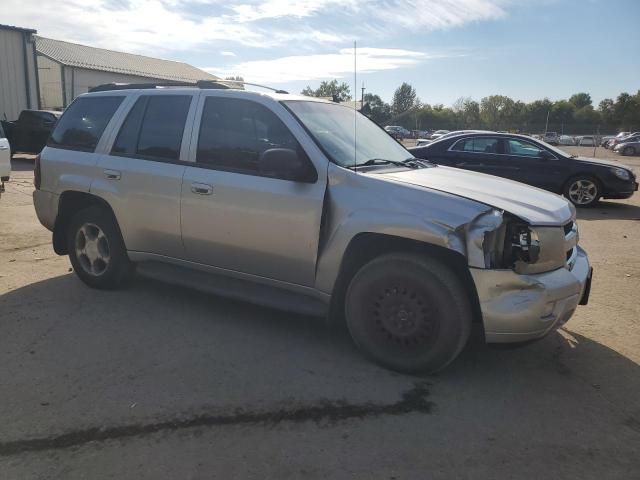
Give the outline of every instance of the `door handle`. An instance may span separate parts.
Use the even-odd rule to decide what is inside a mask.
[[[103,172],[106,176],[108,179],[115,180],[120,180],[121,176],[121,172],[116,170],[105,169]]]
[[[211,185],[199,183],[192,183],[191,186],[191,191],[196,194],[203,195],[211,195],[213,190],[213,188]]]

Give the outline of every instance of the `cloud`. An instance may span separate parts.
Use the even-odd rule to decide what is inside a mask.
[[[108,48],[159,56],[169,52],[176,54],[198,48],[209,49],[214,45],[237,45],[256,48],[294,47],[313,50],[315,46],[342,43],[355,39],[370,39],[372,34],[379,40],[396,39],[399,33],[418,32],[457,27],[467,23],[505,17],[505,0],[228,0],[22,0],[0,0],[3,23],[37,28],[41,35]]]
[[[232,57],[236,57],[236,54],[234,52],[228,51],[220,51],[220,55],[225,56]]]
[[[242,62],[225,69],[213,68],[202,68],[211,73],[219,76],[240,75],[247,81],[261,83],[281,83],[331,78],[339,78],[351,75],[354,67],[353,48],[346,48],[333,53],[281,57],[269,60],[262,60]],[[357,52],[357,69],[359,74],[375,72],[413,66],[429,59],[438,58],[445,56],[440,54],[428,54],[416,51],[400,49],[370,48],[359,48]]]

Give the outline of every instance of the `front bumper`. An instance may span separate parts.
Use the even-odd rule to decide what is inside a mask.
[[[579,304],[587,304],[592,270],[585,251],[577,246],[577,256],[572,268],[563,268],[545,273],[529,275],[520,275],[511,270],[487,270],[471,268],[471,273],[477,289],[484,324],[485,338],[488,343],[504,343],[525,341],[539,338],[568,321]]]

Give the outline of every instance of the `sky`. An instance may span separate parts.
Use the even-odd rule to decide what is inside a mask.
[[[37,29],[40,36],[185,62],[219,76],[240,75],[247,81],[270,85],[298,94],[306,85],[316,88],[322,80],[336,79],[347,82],[354,91],[354,40],[356,44],[357,90],[359,98],[363,82],[367,93],[376,93],[388,102],[402,81],[412,84],[423,103],[451,105],[459,97],[479,98],[498,93],[526,102],[545,97],[555,100],[583,91],[591,94],[595,104],[604,98],[615,98],[621,91],[635,93],[640,87],[640,0],[205,0],[0,0],[0,23]]]

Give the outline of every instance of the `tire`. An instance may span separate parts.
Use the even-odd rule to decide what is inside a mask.
[[[601,186],[597,179],[586,175],[580,175],[567,180],[563,193],[566,198],[577,207],[589,207],[594,206],[598,202],[602,192]]]
[[[624,156],[628,156],[635,155],[635,151],[634,147],[625,147],[622,152],[623,157]]]
[[[426,257],[399,253],[384,255],[373,260],[363,266],[352,279],[347,291],[345,305],[347,327],[354,342],[367,356],[386,368],[405,373],[433,373],[442,369],[455,359],[467,342],[470,334],[472,314],[470,301],[461,282],[451,269],[439,262]]]
[[[124,285],[131,278],[133,271],[133,266],[128,257],[119,229],[111,212],[102,207],[93,206],[82,210],[75,215],[70,222],[67,232],[67,242],[69,257],[75,272],[83,282],[93,288],[102,289],[115,289]]]

